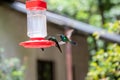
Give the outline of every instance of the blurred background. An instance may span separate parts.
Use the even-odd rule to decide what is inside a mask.
[[[48,48],[43,51],[40,49],[30,49],[24,48],[21,46],[19,46],[19,43],[23,41],[28,40],[27,34],[27,22],[25,4],[25,0],[1,0],[0,3],[0,80],[120,80],[120,24],[120,0],[46,0],[46,1],[48,5],[48,9],[46,14],[47,16],[47,21],[48,35],[64,34],[71,29],[75,29],[71,37],[72,41],[76,41],[77,45],[72,45],[69,43],[66,44],[61,46],[61,47],[63,51],[62,56],[61,54],[57,48],[55,47]],[[58,41],[60,41],[59,39],[58,37]]]

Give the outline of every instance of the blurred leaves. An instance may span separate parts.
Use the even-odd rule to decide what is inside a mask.
[[[101,49],[98,51],[97,52],[92,58],[92,60],[90,64],[90,67],[86,80],[91,80],[89,79],[94,80],[101,80],[105,78],[108,80],[119,80],[120,78],[120,51],[119,53],[120,49],[120,46],[116,44],[117,45],[112,44],[111,43],[108,47],[107,51],[104,51],[104,49]],[[111,47],[113,48],[110,48]]]
[[[93,25],[100,26],[101,26],[101,17],[98,12],[97,5],[98,7],[97,2],[96,0],[95,1],[93,0],[47,0],[48,2],[48,10],[61,14],[75,19],[86,22],[87,23],[89,23]],[[97,22],[99,24],[96,24],[96,20]]]
[[[3,48],[0,48],[0,53],[1,51],[0,56],[0,80],[24,80],[24,74],[25,66],[23,65],[21,65],[20,60],[17,58],[4,58],[6,57],[2,54]]]
[[[115,33],[120,34],[120,21],[116,21],[113,23],[108,23],[104,24],[104,28],[108,30],[108,32],[113,33]]]
[[[92,35],[95,39],[99,39],[100,35],[100,33],[96,31],[96,33],[95,31]]]
[[[110,21],[114,21],[120,18],[120,1],[118,0],[47,0],[48,4],[48,10],[50,10],[50,11],[58,13],[62,15],[68,16],[68,17],[76,19],[80,21],[83,21],[92,25],[100,27],[102,26],[102,19],[101,15],[102,16],[100,12],[102,11],[99,8],[100,5],[101,9],[102,7],[104,20],[105,22]]]
[[[119,45],[116,43],[111,43],[107,44],[107,46],[104,45],[104,41],[102,41],[99,39],[100,35],[100,33],[98,32],[94,32],[92,36],[94,36],[91,38],[95,39],[96,43],[97,44],[93,46],[97,46],[97,50],[94,51],[94,55],[92,52],[91,55],[92,55],[90,63],[89,71],[87,75],[86,80],[120,80],[120,45]],[[120,21],[116,21],[113,23],[106,23],[104,26],[109,32],[114,33],[112,32],[119,34],[120,28],[119,30],[120,26]],[[94,47],[90,50],[94,50],[95,49]],[[91,44],[95,42],[93,41],[93,42]],[[92,40],[88,40],[91,41],[92,41]],[[102,42],[99,42],[100,41]],[[100,46],[101,45],[103,46]]]

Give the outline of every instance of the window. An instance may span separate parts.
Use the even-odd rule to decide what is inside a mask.
[[[53,62],[51,61],[44,61],[38,60],[37,63],[37,68],[38,76],[38,80],[54,80],[53,77],[54,73],[53,70]]]

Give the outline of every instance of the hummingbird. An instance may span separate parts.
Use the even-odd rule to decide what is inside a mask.
[[[62,51],[59,44],[57,40],[54,36],[51,36],[47,39],[50,40],[56,43],[56,47],[58,48],[61,53],[62,53]]]
[[[68,42],[69,42],[74,45],[76,45],[76,42],[72,41],[70,38],[74,30],[72,29],[71,29],[67,31],[66,34],[67,35],[61,34],[59,35],[61,40],[62,41],[58,43],[60,44],[64,44]]]
[[[59,43],[64,43],[65,41],[65,43],[69,42],[74,45],[76,45],[76,42],[75,42],[70,39],[68,39],[68,37],[66,35],[62,34],[60,36],[62,42]]]

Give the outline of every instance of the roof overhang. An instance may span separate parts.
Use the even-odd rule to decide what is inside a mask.
[[[88,24],[82,22],[72,19],[59,15],[51,12],[47,11],[46,16],[47,14],[47,19],[48,21],[58,25],[60,25],[60,27],[64,27],[63,28],[67,26],[68,27],[76,29],[77,31],[86,35],[90,35],[94,33],[95,32],[101,33],[100,34],[100,38],[104,39],[111,42],[119,43],[120,45],[120,35],[112,33],[109,33],[103,29],[99,28],[97,28]],[[23,3],[17,2],[17,1],[9,5],[10,7],[20,12],[25,13],[26,13],[26,11],[25,4]]]

